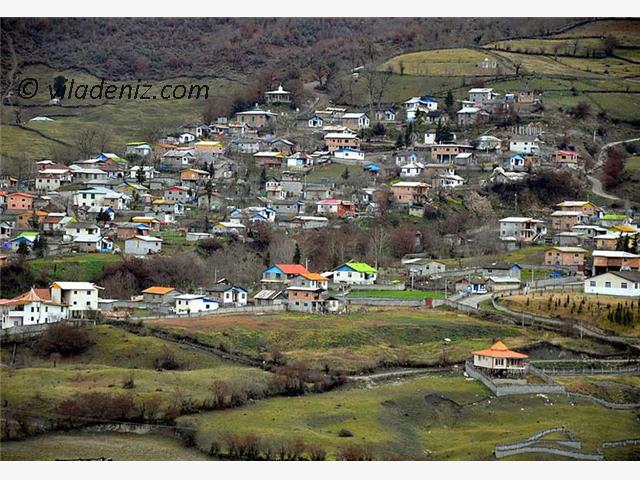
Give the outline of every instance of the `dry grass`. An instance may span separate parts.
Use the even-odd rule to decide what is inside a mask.
[[[631,336],[640,336],[640,299],[632,300],[622,297],[588,294],[577,292],[547,292],[525,295],[520,295],[504,298],[500,301],[507,307],[517,312],[521,311],[584,322],[614,333]],[[609,311],[615,309],[618,304],[633,306],[635,322],[630,326],[625,326],[610,322],[607,318]]]

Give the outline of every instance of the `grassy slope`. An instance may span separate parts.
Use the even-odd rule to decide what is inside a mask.
[[[209,77],[203,79],[179,78],[159,82],[142,80],[141,84],[154,84],[149,94],[154,93],[159,98],[148,100],[135,100],[126,98],[114,100],[71,99],[63,99],[63,107],[47,106],[50,96],[48,87],[59,73],[70,80],[74,79],[76,84],[97,85],[101,80],[82,71],[72,70],[57,71],[43,66],[30,66],[21,73],[21,78],[36,78],[39,84],[38,95],[24,103],[42,105],[25,109],[23,116],[24,121],[39,115],[52,116],[56,122],[28,122],[27,126],[70,144],[74,143],[80,131],[89,128],[106,129],[112,133],[108,146],[108,151],[123,152],[125,143],[136,140],[145,141],[141,137],[150,126],[159,125],[170,127],[177,127],[184,123],[200,121],[205,99],[196,99],[164,100],[159,97],[161,88],[168,85],[209,85],[209,96],[218,95],[233,89],[235,84],[226,80]],[[39,158],[49,155],[50,148],[55,143],[40,137],[35,133],[22,130],[15,127],[6,127],[6,123],[15,121],[7,112],[2,119],[3,123],[0,146],[0,153],[19,158],[24,154],[32,158]],[[113,82],[120,88],[123,82]],[[84,108],[65,108],[79,105]],[[135,87],[137,82],[129,82]],[[54,115],[65,115],[58,118]]]
[[[497,255],[490,255],[475,257],[444,259],[438,260],[446,265],[450,269],[455,267],[464,266],[477,266],[489,264],[494,262],[540,264],[542,263],[544,252],[544,246],[533,246],[519,249]]]
[[[10,460],[19,461],[48,461],[70,459],[103,457],[112,459],[116,461],[167,461],[208,460],[207,456],[196,450],[183,447],[177,440],[157,435],[144,435],[117,433],[77,433],[63,433],[47,434],[21,441],[3,442],[0,454],[0,459],[4,461]]]
[[[272,441],[300,438],[308,443],[321,445],[332,457],[339,448],[351,444],[371,444],[377,458],[392,459],[488,460],[493,458],[492,451],[496,444],[519,440],[545,428],[564,425],[577,434],[583,442],[586,451],[595,451],[602,441],[637,436],[637,421],[633,412],[609,410],[586,401],[577,401],[554,395],[549,401],[533,396],[490,398],[487,390],[478,382],[459,377],[428,376],[400,383],[388,384],[366,389],[346,389],[308,397],[271,399],[237,409],[204,414],[190,418],[200,425],[198,441],[201,448],[206,448],[215,440],[224,445],[223,436],[228,431],[243,433],[253,432]],[[427,396],[433,391],[462,405],[479,401],[478,405],[461,407],[446,401]],[[337,433],[343,428],[353,432],[353,438],[340,438]]]
[[[0,394],[3,401],[8,401],[9,407],[31,409],[36,412],[51,412],[59,401],[75,394],[92,391],[118,393],[130,392],[139,400],[158,394],[166,406],[176,391],[180,391],[197,402],[210,398],[210,386],[214,380],[223,380],[241,389],[259,391],[265,388],[269,373],[255,368],[240,366],[221,360],[214,356],[187,349],[153,337],[140,337],[111,326],[98,326],[88,329],[94,345],[81,355],[57,362],[57,367],[52,367],[54,362],[36,357],[22,347],[18,350],[17,363],[27,368],[12,369],[2,368],[0,376],[3,388]],[[157,371],[153,369],[154,359],[168,350],[181,365],[181,370],[167,371]],[[130,390],[123,390],[122,381],[129,376],[133,377],[136,387]],[[9,361],[10,353],[3,348],[3,363]]]
[[[122,260],[122,256],[110,254],[89,253],[91,254],[75,254],[30,260],[29,264],[36,275],[42,272],[46,272],[57,280],[62,281],[95,281],[102,273],[105,266]]]
[[[58,365],[66,367],[88,365],[98,365],[108,367],[139,369],[153,369],[156,358],[167,353],[171,354],[180,365],[180,370],[193,370],[207,368],[214,368],[231,364],[211,355],[151,336],[141,336],[133,334],[111,325],[99,325],[87,329],[92,345],[89,349],[79,355],[66,359],[57,360]],[[16,353],[15,365],[23,367],[51,367],[52,361],[37,356],[26,344],[21,344]],[[11,353],[7,348],[1,350],[3,364],[10,361]]]
[[[267,358],[276,350],[289,359],[306,361],[317,367],[327,366],[353,372],[385,365],[435,365],[442,361],[444,354],[449,361],[462,361],[474,350],[485,346],[498,337],[515,347],[543,339],[560,343],[568,341],[552,334],[534,334],[522,329],[481,320],[458,313],[441,310],[392,309],[386,310],[370,310],[342,315],[328,315],[318,316],[295,313],[273,315],[220,317],[150,321],[150,325],[190,335],[212,345],[224,344],[229,349]],[[443,355],[443,338],[450,338],[451,342]]]
[[[401,73],[401,65],[403,65],[405,75],[437,76],[462,76],[485,75],[494,75],[500,72],[504,74],[513,73],[513,67],[502,65],[496,69],[485,69],[478,67],[478,64],[488,57],[493,60],[498,60],[492,54],[472,49],[461,48],[459,49],[448,49],[424,51],[405,54],[394,57],[382,65],[381,69],[386,70],[390,69],[394,73]]]

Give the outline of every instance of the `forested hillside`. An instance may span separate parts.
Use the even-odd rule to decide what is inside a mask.
[[[301,67],[322,62],[358,63],[363,51],[378,58],[408,51],[444,47],[474,46],[501,39],[549,33],[576,23],[576,19],[554,18],[529,19],[525,18],[424,18],[420,19],[406,18],[279,18],[275,19],[207,18],[156,19],[152,18],[120,19],[96,18],[52,18],[48,19],[2,19],[2,62],[10,62],[16,55],[21,66],[42,62],[58,69],[82,67],[95,75],[109,79],[139,78],[160,79],[184,75],[232,76],[236,73],[249,73],[266,66],[277,68],[296,64]],[[5,64],[3,75],[8,71]]]

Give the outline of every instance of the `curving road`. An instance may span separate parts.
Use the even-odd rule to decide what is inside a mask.
[[[611,142],[604,145],[603,146],[596,157],[596,162],[590,173],[595,173],[595,171],[600,169],[604,164],[606,158],[607,150],[614,146],[637,141],[640,141],[640,137],[635,138],[619,141]],[[605,192],[601,181],[596,176],[587,174],[587,177],[591,184],[591,190],[594,194],[611,200],[628,202],[629,201]]]

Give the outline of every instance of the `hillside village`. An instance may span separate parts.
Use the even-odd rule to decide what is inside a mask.
[[[261,83],[260,92],[230,101],[221,96],[206,104],[208,121],[181,123],[104,148],[98,140],[87,142],[82,157],[57,150],[42,158],[9,159],[0,173],[0,284],[2,441],[9,459],[104,459],[101,451],[85,444],[85,433],[126,443],[130,434],[180,443],[170,455],[232,460],[458,460],[521,459],[634,460],[639,458],[640,360],[640,214],[629,169],[640,151],[636,121],[613,120],[595,104],[534,86],[518,74],[496,87],[483,80],[482,72],[499,70],[505,63],[488,52],[471,66],[482,74],[460,86],[433,91],[412,85],[403,101],[383,102],[384,83],[391,70],[354,65],[340,73],[353,85],[372,87],[367,103],[348,102],[328,89],[330,70],[308,83],[282,74]],[[381,64],[404,71],[407,53]],[[41,113],[24,124],[65,121]],[[67,100],[55,97],[46,107],[63,108]]]
[[[264,104],[209,125],[187,125],[155,144],[133,141],[123,146],[122,153],[98,152],[94,158],[73,161],[68,165],[47,160],[35,161],[30,178],[4,177],[1,194],[3,263],[25,258],[98,253],[142,257],[162,255],[165,235],[175,232],[185,245],[213,241],[256,242],[265,230],[284,231],[288,236],[304,230],[325,230],[393,214],[424,219],[457,191],[485,191],[495,185],[515,185],[540,172],[578,172],[586,168],[580,154],[568,145],[559,146],[545,141],[545,132],[540,122],[504,129],[487,128],[487,135],[468,136],[498,111],[516,112],[524,117],[542,102],[543,92],[520,91],[499,93],[490,88],[472,88],[450,116],[440,100],[426,96],[414,97],[399,105],[382,108],[370,118],[368,112],[349,112],[346,108],[328,107],[295,119],[296,125],[288,138],[278,135],[280,118],[295,114],[286,108],[292,101],[291,94],[281,85],[264,93]],[[420,281],[438,291],[479,293],[520,288],[531,283],[519,273],[524,267],[516,264],[507,270],[479,264],[470,272],[453,272],[428,253],[409,253],[395,264],[378,265],[379,258],[345,258],[328,270],[313,272],[302,264],[297,244],[297,254],[263,270],[262,276],[237,285],[223,278],[185,290],[171,285],[150,285],[130,298],[108,298],[98,285],[70,283],[67,288],[93,297],[91,302],[78,301],[72,296],[49,316],[23,316],[21,296],[3,301],[3,328],[48,322],[94,314],[117,315],[141,308],[156,313],[195,314],[213,309],[253,305],[285,305],[290,309],[321,313],[345,311],[350,302],[346,294],[350,288],[400,286]],[[566,198],[537,217],[507,216],[491,225],[497,252],[541,245],[545,257],[530,270],[548,272],[548,283],[575,282],[587,275],[585,291],[607,294],[602,281],[608,272],[629,271],[628,290],[615,289],[616,294],[632,297],[640,295],[638,279],[632,276],[640,269],[637,239],[640,232],[630,210],[604,208],[584,199]],[[401,149],[380,149],[370,131],[404,128],[407,140]],[[360,171],[358,184],[337,184],[334,179],[312,174],[336,166],[343,169],[341,180]],[[248,171],[260,172],[255,185],[249,185]],[[68,283],[52,277],[50,288]],[[42,294],[41,302],[51,302],[51,294]],[[377,276],[381,266],[390,274]]]

